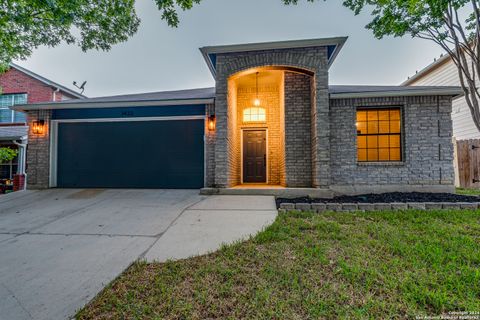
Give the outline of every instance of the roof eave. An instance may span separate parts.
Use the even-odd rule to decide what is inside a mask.
[[[10,109],[17,111],[47,110],[62,109],[80,109],[103,108],[129,107],[156,106],[169,106],[184,105],[207,104],[214,103],[214,98],[202,98],[198,99],[181,99],[163,100],[123,101],[117,102],[113,101],[95,102],[80,102],[60,103],[62,102],[52,103],[24,104],[11,106]]]
[[[463,95],[463,92],[459,89],[431,89],[427,90],[418,90],[407,92],[409,91],[383,91],[361,92],[339,93],[330,93],[330,99],[337,99],[360,98],[366,98],[389,97],[417,96],[447,96],[458,97]]]

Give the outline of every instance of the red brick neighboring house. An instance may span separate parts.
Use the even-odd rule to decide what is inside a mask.
[[[22,67],[12,63],[9,70],[0,75],[0,147],[8,147],[19,150],[19,156],[9,163],[0,163],[0,188],[4,189],[6,182],[15,178],[15,184],[14,189],[22,189],[24,184],[25,177],[26,149],[28,149],[28,131],[27,120],[25,114],[11,110],[10,106],[18,104],[60,101],[72,99],[82,99],[86,97],[63,86]]]

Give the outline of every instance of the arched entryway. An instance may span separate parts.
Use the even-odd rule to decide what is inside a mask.
[[[305,70],[288,67],[276,66],[268,67],[251,68],[232,75],[228,80],[228,109],[227,118],[229,175],[230,187],[239,186],[269,186],[312,187],[312,120],[312,108],[314,99],[313,90],[313,74]]]

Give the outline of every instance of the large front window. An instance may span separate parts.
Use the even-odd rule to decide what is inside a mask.
[[[9,107],[18,104],[27,104],[27,94],[4,94],[0,96],[0,123],[26,123],[26,117],[24,113],[14,111],[9,109]]]
[[[400,108],[397,107],[393,108],[359,108],[357,111],[357,120],[356,124],[357,130],[357,156],[359,162],[373,162],[398,161],[402,161],[401,140],[401,115]]]

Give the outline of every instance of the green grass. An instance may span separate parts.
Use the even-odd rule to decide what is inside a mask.
[[[474,189],[460,188],[456,188],[456,193],[462,195],[476,196],[480,195],[480,189]]]
[[[292,212],[279,215],[274,224],[248,241],[224,247],[217,253],[176,262],[158,263],[137,262],[105,289],[77,315],[79,319],[317,319],[365,319],[410,318],[421,315],[435,315],[450,311],[480,311],[480,211],[418,211],[410,210],[401,212],[345,213],[332,213],[319,214]]]

